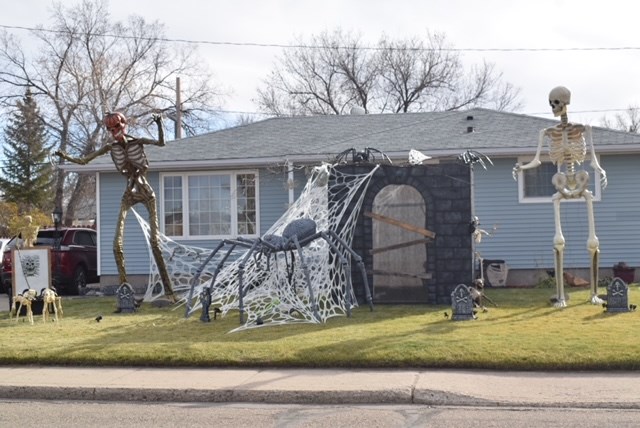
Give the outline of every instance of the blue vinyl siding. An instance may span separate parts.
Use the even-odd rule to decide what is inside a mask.
[[[486,170],[475,166],[475,212],[480,219],[482,228],[490,231],[495,224],[497,228],[493,237],[485,237],[477,247],[485,259],[504,259],[510,268],[521,269],[552,268],[554,264],[553,249],[553,237],[555,230],[552,202],[520,204],[518,200],[518,184],[510,177],[516,158],[493,159],[494,165]],[[602,200],[594,203],[596,230],[600,243],[600,267],[607,268],[620,261],[624,261],[633,266],[640,266],[640,215],[640,172],[637,166],[640,159],[638,155],[610,155],[599,158],[601,165],[607,173],[609,183],[602,193]],[[588,230],[586,203],[582,200],[577,202],[561,202],[561,215],[563,234],[566,241],[565,268],[589,268],[589,257],[586,245]],[[588,163],[585,168],[594,176]]]

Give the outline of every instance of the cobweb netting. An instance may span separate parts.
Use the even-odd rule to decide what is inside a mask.
[[[349,263],[345,268],[331,246],[321,237],[303,247],[303,254],[309,271],[311,287],[307,283],[297,252],[292,258],[292,251],[277,252],[268,257],[253,254],[245,260],[243,275],[243,304],[245,322],[236,330],[269,325],[303,322],[310,323],[326,322],[328,318],[349,313],[350,305],[357,305],[353,290],[349,288],[347,275],[351,275],[351,254],[342,247],[337,247]],[[231,245],[234,240],[224,241],[218,251],[183,245],[161,235],[160,242],[162,251],[176,295],[186,306],[187,317],[202,308],[202,299],[210,289],[211,301],[209,308],[224,317],[230,310],[239,310],[239,274],[241,262],[249,249]],[[272,235],[281,236],[284,228],[294,220],[305,218],[315,221],[317,232],[333,231],[350,247],[354,231],[366,189],[378,166],[361,174],[345,174],[332,165],[325,164],[314,168],[301,195],[282,216],[263,236]],[[160,277],[149,246],[151,270],[145,301],[151,301],[163,296]],[[148,223],[134,212],[143,230],[148,244],[150,229]]]

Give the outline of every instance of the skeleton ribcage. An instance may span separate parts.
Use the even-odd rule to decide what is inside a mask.
[[[584,162],[586,155],[586,145],[583,134],[583,126],[569,125],[563,129],[555,128],[549,129],[545,134],[550,138],[549,149],[549,155],[552,162],[557,165],[567,164],[566,165],[580,164]],[[562,136],[566,131],[566,139]]]
[[[127,175],[135,171],[145,172],[148,167],[148,162],[144,152],[142,144],[129,142],[124,147],[120,145],[113,145],[111,152],[112,159],[118,171],[125,175]]]

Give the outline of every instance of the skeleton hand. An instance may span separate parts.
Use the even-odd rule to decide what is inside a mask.
[[[607,178],[606,173],[603,169],[600,169],[599,174],[600,172],[600,179],[601,189],[605,189],[607,186],[608,182]]]
[[[513,179],[517,181],[518,179],[519,172],[521,171],[521,165],[518,163],[516,163],[512,170],[512,175]]]

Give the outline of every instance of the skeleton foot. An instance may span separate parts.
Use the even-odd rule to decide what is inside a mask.
[[[563,308],[567,307],[567,303],[565,298],[560,299],[558,296],[552,296],[550,300],[554,307],[557,308]]]
[[[567,304],[565,300],[559,300],[555,302],[554,305],[555,308],[563,308],[567,307]]]
[[[593,294],[590,300],[591,304],[596,305],[602,305],[605,301],[596,294]]]

